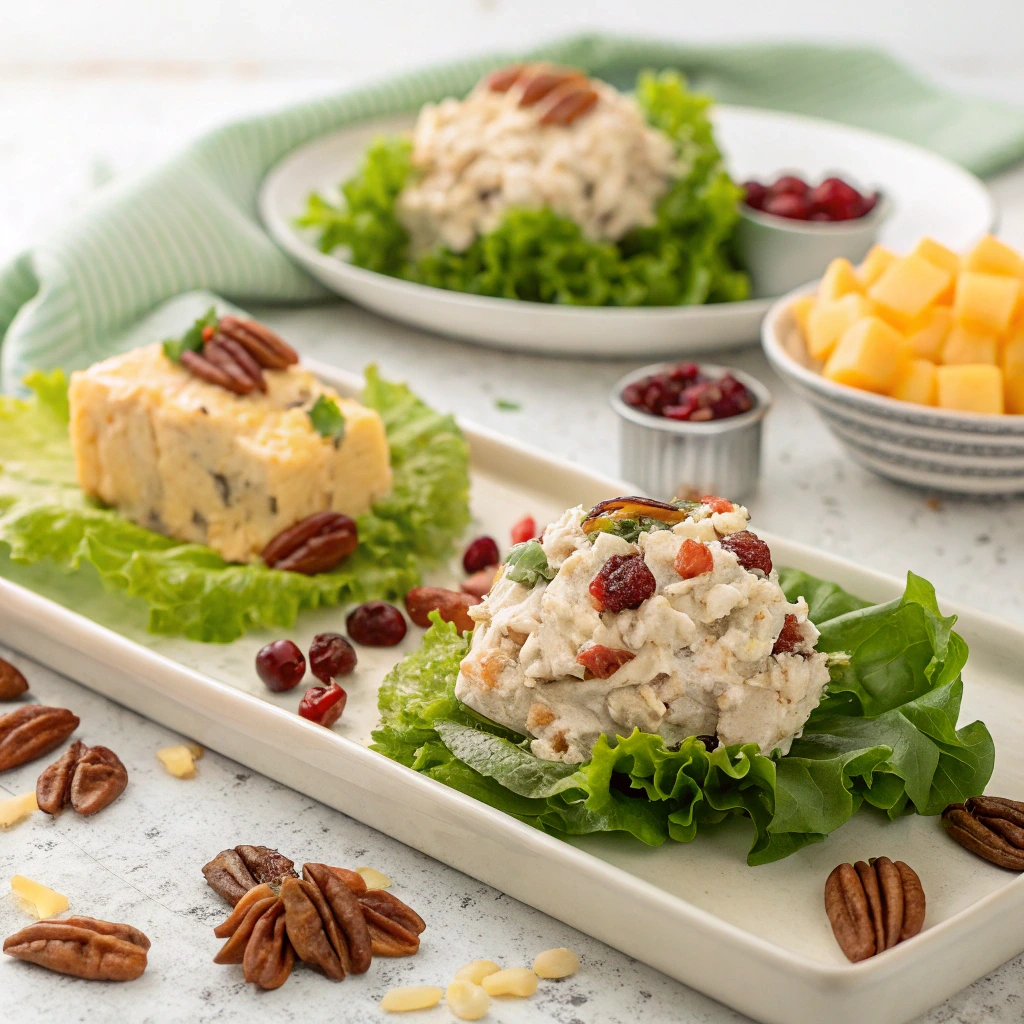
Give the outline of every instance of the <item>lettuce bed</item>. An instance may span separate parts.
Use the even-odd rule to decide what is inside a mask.
[[[779,578],[790,600],[803,594],[821,634],[818,650],[849,653],[834,663],[827,693],[787,757],[764,757],[753,744],[721,747],[710,753],[693,737],[670,749],[658,737],[642,733],[600,740],[590,761],[579,766],[543,761],[531,754],[523,738],[477,716],[453,697],[457,670],[470,642],[436,619],[421,647],[392,670],[379,692],[381,724],[374,736],[374,750],[548,832],[562,836],[621,830],[652,846],[671,840],[687,842],[728,817],[745,814],[754,825],[754,839],[747,858],[751,866],[778,860],[826,837],[866,803],[894,818],[904,813],[937,814],[948,804],[982,792],[993,769],[994,747],[986,727],[978,721],[957,730],[967,645],[952,629],[955,618],[941,615],[930,583],[910,573],[901,599],[871,606],[833,584],[784,568]]]
[[[360,546],[336,571],[311,577],[268,569],[261,564],[231,565],[205,546],[179,543],[138,526],[86,498],[76,484],[68,431],[67,385],[63,374],[35,375],[27,381],[36,395],[25,401],[0,395],[0,549],[7,545],[13,560],[27,565],[46,559],[68,572],[91,566],[107,588],[138,598],[149,606],[149,627],[154,633],[182,635],[203,642],[230,642],[252,628],[289,628],[300,611],[377,597],[395,599],[420,582],[420,566],[445,556],[468,521],[468,447],[452,418],[431,410],[403,385],[383,381],[373,367],[368,368],[362,401],[382,415],[390,447],[394,483],[392,493],[357,520]]]
[[[396,213],[396,199],[412,173],[411,144],[407,138],[381,138],[371,145],[358,172],[341,186],[343,202],[336,206],[318,194],[311,196],[299,225],[317,230],[321,251],[347,250],[354,265],[418,283],[460,292],[538,302],[593,306],[670,306],[742,300],[749,296],[749,278],[738,267],[730,246],[741,192],[726,174],[708,115],[711,98],[689,92],[678,73],[641,74],[635,98],[650,123],[672,138],[688,168],[660,201],[654,226],[633,231],[616,244],[588,240],[575,222],[546,210],[512,210],[495,231],[478,239],[462,254],[442,248],[412,260],[408,254],[408,236]]]

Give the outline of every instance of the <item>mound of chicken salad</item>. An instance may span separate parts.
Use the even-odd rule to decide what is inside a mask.
[[[628,496],[568,510],[537,538],[512,546],[487,596],[467,610],[475,628],[465,635],[435,612],[421,646],[392,669],[379,691],[380,724],[373,734],[373,749],[556,836],[621,830],[653,846],[668,840],[687,842],[730,817],[746,817],[755,826],[748,864],[771,862],[824,839],[866,803],[895,818],[905,813],[939,814],[946,805],[982,792],[992,772],[995,749],[983,722],[957,727],[968,648],[939,608],[931,584],[910,572],[902,596],[876,605],[796,569],[774,566],[768,543],[749,530],[747,509],[709,495],[699,501],[662,502]]]
[[[627,95],[577,69],[540,64],[505,67],[485,77],[464,99],[448,98],[423,106],[411,135],[375,141],[356,175],[342,184],[340,205],[314,194],[299,224],[316,229],[324,252],[340,250],[359,266],[437,287],[524,300],[595,305],[677,305],[746,298],[749,281],[733,259],[730,246],[740,192],[726,174],[707,114],[708,98],[689,93],[678,74],[641,75],[636,93]]]
[[[454,695],[469,707],[531,739],[530,749],[541,759],[586,762],[601,735],[627,735],[635,729],[661,735],[670,746],[692,736],[715,737],[724,744],[755,743],[762,754],[787,753],[829,681],[828,655],[813,651],[818,636],[803,597],[789,603],[778,582],[767,544],[747,530],[748,510],[714,497],[706,503],[660,507],[639,499],[608,502],[588,515],[582,507],[571,509],[516,555],[482,603],[468,611],[477,624],[469,654],[462,663]],[[643,515],[650,525],[624,535],[619,525]],[[518,571],[525,560],[533,567],[527,572]]]

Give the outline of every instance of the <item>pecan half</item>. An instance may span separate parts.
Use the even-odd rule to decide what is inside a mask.
[[[194,376],[232,392],[239,393],[247,393],[238,390],[231,376],[215,364],[199,353],[191,350],[186,350],[181,355],[180,364],[184,367]]]
[[[8,701],[16,698],[28,690],[28,684],[23,674],[12,664],[0,657],[0,701]]]
[[[941,821],[949,835],[966,849],[1001,867],[1016,871],[1024,871],[1024,802],[997,797],[979,796],[970,798],[964,803],[951,804],[942,812]]]
[[[285,983],[294,965],[295,954],[286,932],[285,905],[278,897],[262,914],[255,923],[242,960],[245,980],[265,990],[276,989]]]
[[[37,964],[51,970],[89,980],[128,981],[138,978],[146,969],[149,940],[143,933],[128,925],[111,923],[85,917],[71,917],[63,920],[49,920],[36,923],[5,939],[2,951],[8,955]]]
[[[240,344],[256,361],[260,366],[269,369],[281,369],[299,362],[299,357],[296,351],[275,333],[264,325],[252,320],[243,320],[229,315],[221,318],[218,324],[218,333],[223,336]]]
[[[310,575],[326,572],[334,568],[358,547],[358,535],[355,522],[348,516],[332,511],[324,511],[311,515],[276,535],[263,550],[262,557],[266,565],[272,568]]]
[[[838,944],[848,959],[853,962],[864,960],[918,934],[923,924],[926,906],[925,896],[918,875],[904,862],[882,857],[850,864],[841,864],[830,873],[825,885],[825,908]]]
[[[303,867],[303,879],[314,884],[321,893],[337,924],[339,931],[344,937],[348,960],[346,971],[353,974],[364,973],[369,967],[373,951],[370,931],[359,900],[343,879],[336,874],[328,865],[316,863],[305,863]],[[339,956],[346,956],[339,949]]]
[[[15,767],[48,753],[64,742],[79,725],[79,718],[66,709],[37,705],[27,705],[0,717],[0,771]]]
[[[57,815],[69,803],[74,811],[84,816],[95,814],[117,799],[128,785],[128,773],[120,759],[108,748],[102,746],[88,747],[81,741],[76,741],[64,755],[41,773],[36,783],[36,796],[39,809],[51,815]]]
[[[265,390],[266,384],[261,371],[257,365],[255,374],[251,373],[248,364],[241,363],[229,349],[215,336],[212,340],[204,344],[202,355],[207,361],[220,369],[229,379],[229,389],[238,394],[247,395],[256,390]]]
[[[550,125],[567,126],[585,115],[597,104],[599,97],[598,92],[587,84],[586,80],[580,81],[571,80],[551,92],[538,108],[539,120],[541,125]]]
[[[473,630],[475,623],[468,613],[468,608],[481,603],[481,598],[469,593],[433,586],[421,586],[410,589],[405,598],[405,606],[411,620],[416,624],[426,629],[431,625],[429,614],[436,610],[443,621],[455,624],[460,634]]]
[[[222,851],[202,868],[206,881],[221,897],[234,907],[251,890],[262,883],[276,883],[285,877],[297,877],[291,860],[274,850],[261,846],[240,846]]]
[[[420,943],[419,936],[425,929],[426,925],[422,918],[399,899],[385,890],[373,889],[357,897],[362,907],[370,933],[373,955],[389,957],[401,957],[416,954]]]

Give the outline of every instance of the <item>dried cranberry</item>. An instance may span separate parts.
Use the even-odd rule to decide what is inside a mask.
[[[393,646],[401,642],[407,631],[406,620],[399,609],[383,601],[375,600],[360,605],[349,614],[346,620],[346,626],[350,637],[356,642],[365,646]]]
[[[782,628],[773,648],[772,654],[789,653],[795,650],[803,644],[803,634],[797,616],[791,614],[787,614]]]
[[[619,612],[626,609],[635,609],[656,592],[656,580],[640,554],[634,555],[613,555],[605,563],[590,583],[589,590],[596,602],[599,611]]]
[[[723,513],[732,512],[735,508],[733,503],[725,499],[715,495],[705,495],[700,498],[700,502],[710,508],[713,513]]]
[[[305,674],[306,662],[301,650],[291,640],[281,639],[266,645],[256,654],[256,669],[260,678],[272,692],[285,692],[295,687]]]
[[[325,687],[312,687],[307,690],[300,702],[298,712],[300,716],[329,728],[342,716],[347,700],[347,692],[339,686],[332,684]]]
[[[575,660],[587,670],[587,678],[608,679],[623,665],[634,659],[635,654],[627,650],[610,648],[599,644],[595,644],[580,651]]]
[[[735,555],[742,567],[748,570],[759,569],[767,575],[772,571],[771,553],[768,544],[751,532],[745,530],[724,537],[721,541],[721,546]]]
[[[309,650],[309,664],[313,675],[324,683],[329,684],[333,679],[350,674],[356,666],[357,654],[347,639],[338,633],[323,633],[315,636]]]
[[[500,560],[497,543],[489,536],[482,536],[475,539],[467,546],[463,558],[463,568],[467,574],[473,574],[491,566],[497,565]]]
[[[840,221],[852,219],[861,216],[863,209],[863,200],[859,191],[838,177],[829,177],[809,192],[807,198],[811,205],[813,213],[826,213],[831,221]]]
[[[677,365],[670,370],[668,374],[669,380],[673,382],[680,382],[688,384],[696,380],[699,375],[699,369],[698,365],[692,362],[685,362]]]
[[[763,205],[768,193],[768,188],[761,183],[755,180],[749,180],[741,186],[744,191],[744,200],[747,205],[758,210],[762,209]]]
[[[522,543],[534,539],[537,535],[537,529],[535,520],[533,516],[527,515],[516,522],[511,529],[511,540],[513,544]]]
[[[802,197],[807,194],[809,187],[805,181],[797,176],[791,175],[783,175],[776,179],[776,181],[769,187],[768,191],[771,196],[776,196],[786,194],[792,194]]]
[[[763,207],[765,213],[789,219],[805,220],[809,218],[812,208],[805,196],[789,192],[771,194]]]
[[[690,579],[712,571],[713,567],[713,556],[706,544],[690,539],[685,539],[682,544],[674,561],[675,570],[683,579]]]

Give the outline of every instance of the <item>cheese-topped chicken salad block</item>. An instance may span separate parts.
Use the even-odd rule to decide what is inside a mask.
[[[380,722],[373,749],[557,836],[619,830],[654,846],[667,840],[687,842],[732,816],[747,817],[755,830],[747,862],[765,864],[823,839],[867,803],[894,818],[909,812],[931,815],[984,790],[995,760],[991,737],[980,721],[957,728],[967,650],[926,581],[910,573],[902,599],[873,606],[833,584],[773,563],[770,545],[750,527],[748,510],[718,496],[666,503],[636,496],[606,500],[590,510],[571,508],[537,535],[532,523],[491,576],[490,589],[459,618],[440,608],[419,650],[397,665],[379,690]]]
[[[252,629],[290,626],[303,609],[402,597],[420,582],[424,567],[446,560],[468,520],[468,447],[452,417],[431,410],[404,385],[386,382],[370,366],[361,400],[342,397],[301,364],[297,351],[267,327],[246,317],[210,309],[177,336],[143,345],[72,374],[70,387],[60,370],[28,378],[36,396],[26,400],[0,396],[0,551],[20,563],[50,562],[65,570],[94,569],[106,587],[148,607],[150,630],[203,641],[230,642]]]

